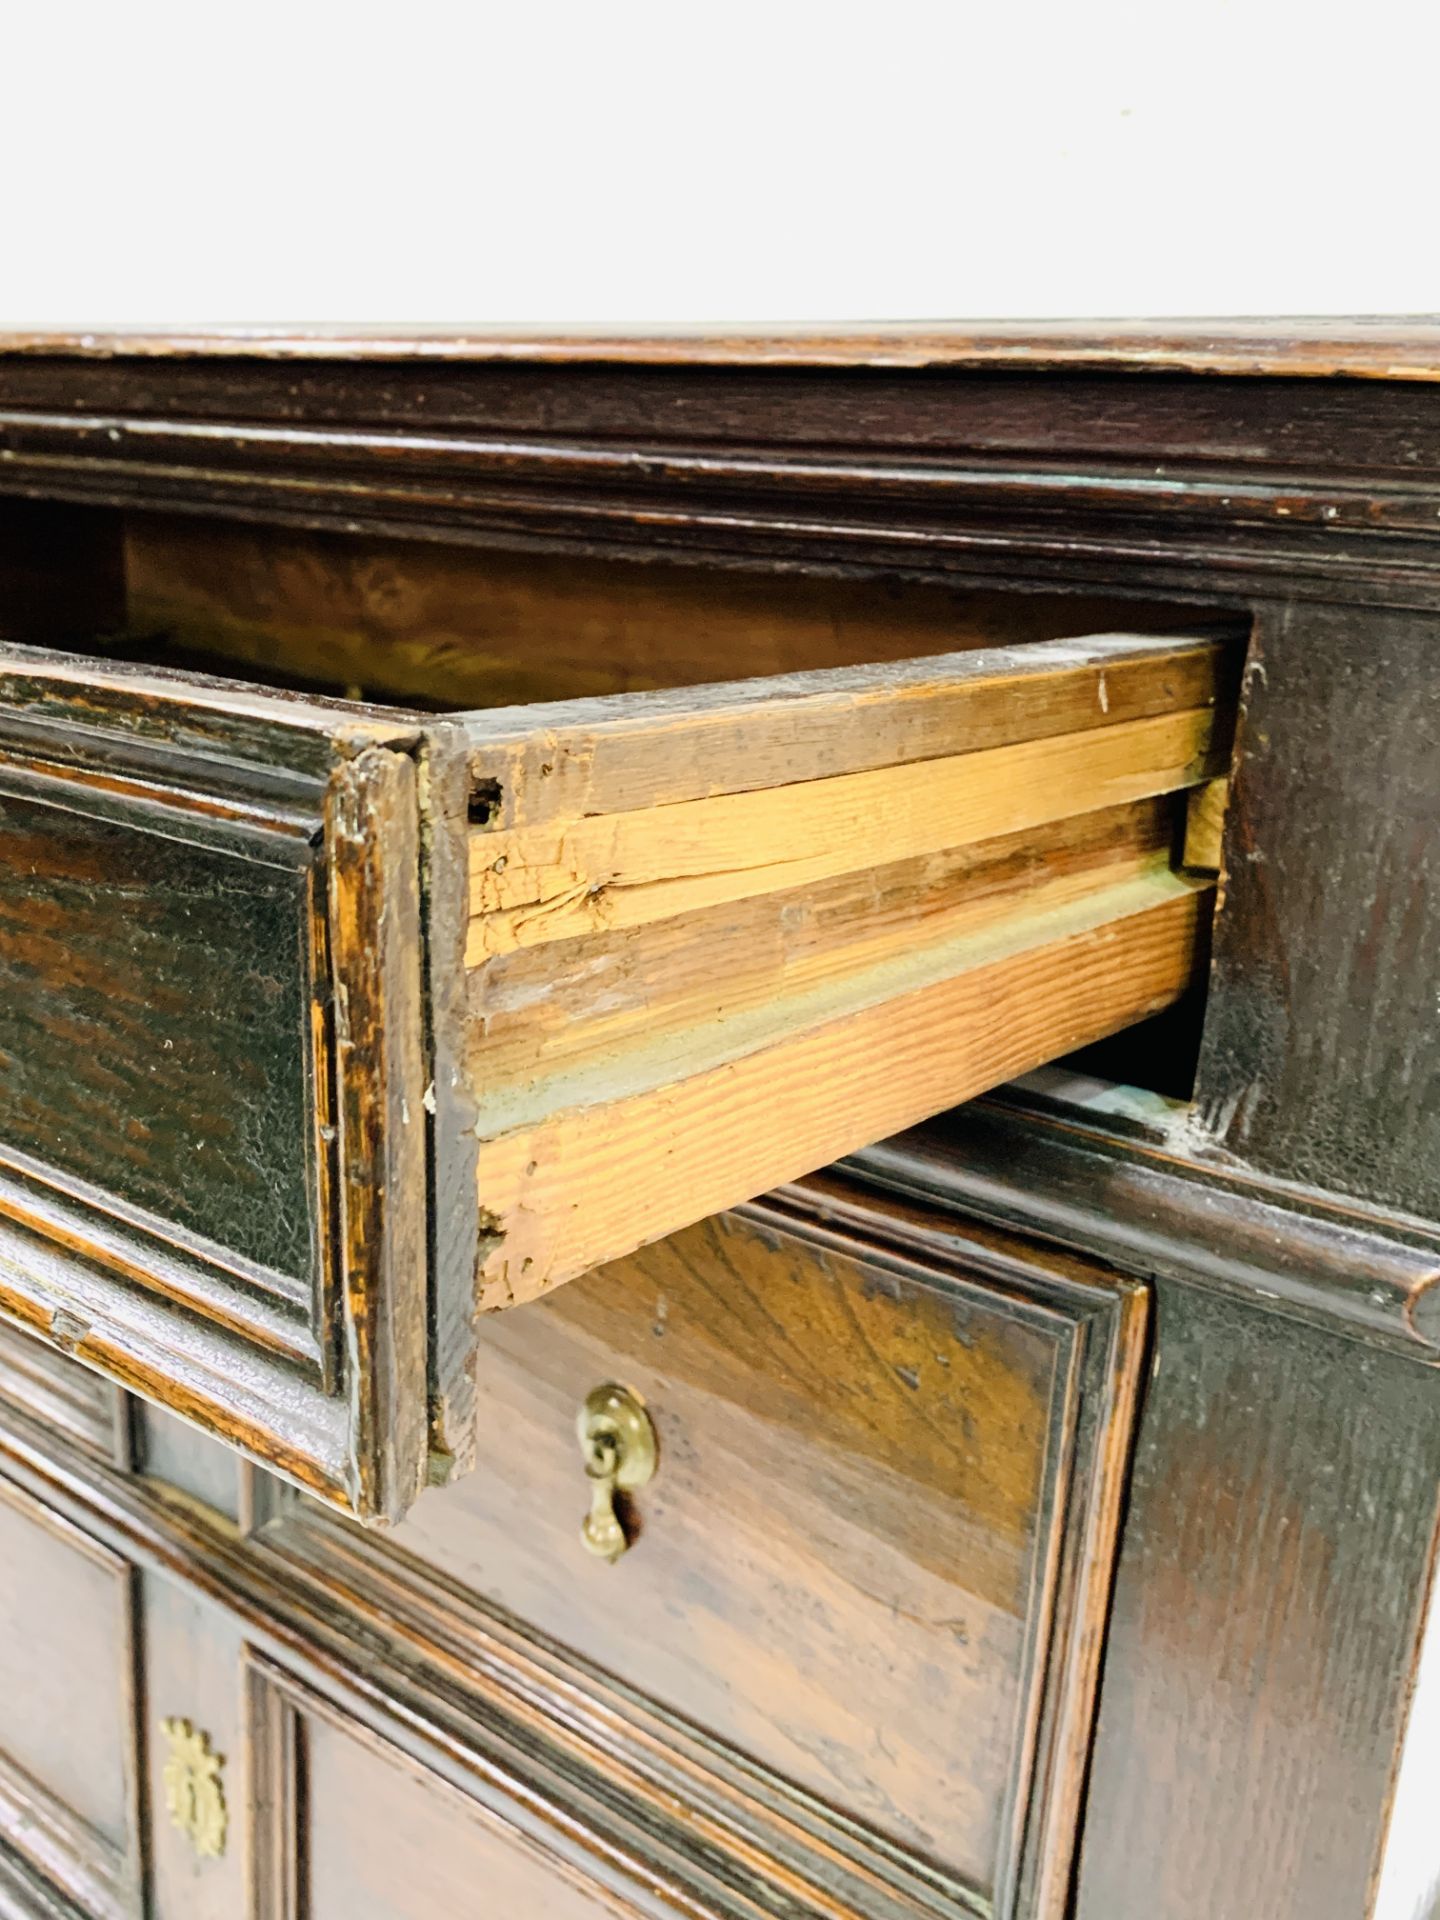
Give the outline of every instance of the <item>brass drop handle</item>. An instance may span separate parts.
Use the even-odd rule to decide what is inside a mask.
[[[577,1416],[577,1432],[590,1488],[590,1508],[581,1528],[582,1542],[589,1552],[613,1564],[631,1544],[615,1505],[615,1494],[633,1492],[649,1483],[657,1466],[658,1448],[654,1427],[639,1396],[627,1388],[610,1382],[591,1391]]]

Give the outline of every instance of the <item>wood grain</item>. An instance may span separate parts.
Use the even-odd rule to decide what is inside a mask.
[[[470,832],[470,1072],[475,1092],[482,1307],[512,1304],[707,1212],[724,1207],[1169,1004],[1193,978],[1197,901],[1170,869],[1180,834],[1129,804],[1174,793],[1215,773],[1229,755],[1228,656],[1221,642],[1116,635],[645,699],[611,717],[598,702],[474,722],[488,816]],[[597,812],[620,788],[635,805]]]
[[[1139,1887],[1168,1920],[1250,1911],[1277,1920],[1365,1914],[1377,1867],[1435,1537],[1440,1464],[1434,1373],[1426,1367],[1164,1283],[1158,1293],[1157,1370],[1142,1426],[1107,1660],[1079,1886],[1080,1920],[1135,1911]]]
[[[1387,1212],[1259,1178],[1242,1166],[1194,1155],[1189,1109],[1126,1098],[1126,1090],[1094,1083],[1094,1103],[1085,1103],[1062,1071],[1058,1096],[1032,1086],[1008,1089],[852,1157],[856,1170],[891,1191],[941,1197],[965,1212],[1083,1250],[1127,1270],[1165,1275],[1299,1321],[1413,1358],[1440,1358],[1440,1229],[1403,1212]]]
[[[1106,372],[1103,341],[1095,368],[1026,366],[1023,346],[1013,367],[747,365],[505,359],[390,361],[313,356],[302,366],[260,356],[0,355],[0,477],[7,488],[97,504],[235,516],[515,550],[537,540],[552,550],[772,566],[913,573],[1044,590],[1123,591],[1238,608],[1277,597],[1356,605],[1440,605],[1440,541],[1425,482],[1440,461],[1433,397],[1426,384],[1350,379],[1205,379],[1157,365],[1140,380]]]
[[[1214,710],[1214,752],[1221,755],[1229,745],[1237,688],[1238,653],[1234,644],[1211,636],[1175,639],[1120,630],[1049,643],[1007,645],[975,652],[656,693],[626,701],[577,701],[484,716],[471,721],[473,777],[490,784],[487,828],[521,829],[556,820],[628,812],[932,761],[1203,709]]]
[[[354,1440],[352,1485],[345,1490],[357,1510],[372,1516],[398,1518],[424,1482],[427,1461],[426,1360],[428,1257],[425,1091],[429,1078],[423,1040],[418,775],[415,763],[404,754],[369,747],[341,766],[327,796],[328,926],[334,995],[334,1177],[346,1384]]]
[[[1181,864],[1188,869],[1218,874],[1223,863],[1223,838],[1225,815],[1229,797],[1229,781],[1222,778],[1208,782],[1188,793]]]
[[[1427,317],[1351,317],[1327,318],[1092,319],[835,327],[763,324],[715,330],[697,325],[650,330],[640,327],[584,327],[527,332],[491,326],[230,325],[191,329],[122,328],[17,330],[0,334],[0,353],[111,358],[236,358],[443,363],[494,359],[575,364],[616,362],[864,367],[1092,367],[1134,372],[1160,368],[1237,375],[1267,373],[1425,380],[1440,377],[1440,327]]]
[[[783,1030],[787,1005],[865,970],[883,969],[908,954],[1000,930],[1020,912],[1045,916],[1090,895],[1167,869],[1176,837],[1175,796],[1165,795],[943,852],[885,864],[793,889],[757,895],[669,920],[586,937],[580,966],[569,949],[541,942],[490,959],[467,973],[469,1070],[492,1115],[507,1094],[514,1100],[597,1052],[614,1061],[627,1045],[655,1051],[664,1039],[709,1024],[765,1021],[772,1035]]]
[[[398,1510],[425,1472],[427,1247],[421,975],[419,774],[405,722],[195,678],[6,646],[0,667],[0,972],[7,984],[0,1038],[9,1066],[0,1095],[0,1297],[10,1318],[308,1486],[372,1512]]]
[[[1207,708],[932,760],[619,814],[592,816],[512,833],[479,831],[471,839],[472,932],[465,959],[473,967],[519,946],[635,927],[758,894],[793,889],[840,874],[934,854],[1188,785],[1209,764],[1215,721]]]
[[[8,1067],[0,1084],[0,1119],[6,1153],[22,1152],[239,1256],[252,1267],[308,1287],[315,1269],[310,1073],[306,1043],[312,985],[310,862],[302,846],[289,859],[240,832],[222,847],[188,844],[143,799],[121,817],[105,818],[106,795],[86,814],[82,783],[0,769],[0,1045]]]
[[[493,1223],[492,1241],[482,1247],[481,1307],[512,1306],[690,1218],[720,1210],[1152,1012],[1179,996],[1192,977],[1202,896],[1167,874],[1086,902],[1092,923],[1070,931],[1061,913],[1032,928],[1033,942],[989,962],[972,954],[972,964],[912,991],[877,994],[858,1010],[717,1065],[609,1101],[559,1083],[554,1117],[482,1143],[477,1167],[482,1211]]]
[[[1440,600],[1436,328],[1432,323],[938,329],[695,338],[408,336],[401,330],[28,338],[0,356],[0,631],[52,643],[115,618],[123,515],[183,516],[168,546],[134,521],[135,585],[176,632],[166,651],[312,687],[308,700],[111,667],[5,660],[6,737],[73,764],[125,719],[168,784],[230,809],[241,765],[276,803],[329,782],[335,756],[383,747],[432,774],[432,722],[352,708],[342,731],[321,692],[368,660],[385,697],[474,701],[655,686],[620,722],[590,702],[465,720],[476,780],[497,784],[495,831],[748,792],[954,753],[916,697],[907,754],[811,685],[695,699],[698,676],[822,664],[827,618],[847,674],[896,615],[895,649],[927,654],[953,614],[960,648],[991,620],[1056,618],[1056,595],[1137,596],[1133,627],[1160,627],[1168,600],[1257,632],[1231,806],[1197,1108],[1107,1093],[1108,1128],[1071,1092],[958,1120],[952,1148],[921,1170],[949,1224],[974,1209],[1158,1279],[1159,1324],[1080,1858],[1081,1920],[1354,1919],[1370,1898],[1435,1546],[1437,1301],[1431,660]],[[6,1473],[112,1555],[170,1569],[325,1700],[642,1911],[913,1919],[987,1904],[890,1845],[865,1798],[892,1762],[912,1803],[946,1819],[945,1789],[894,1741],[961,1740],[963,1723],[934,1732],[925,1636],[947,1615],[884,1610],[927,1547],[907,1542],[940,1444],[919,1419],[943,1391],[899,1339],[853,1361],[850,1328],[812,1332],[778,1253],[769,1290],[739,1301],[711,1276],[682,1333],[563,1323],[576,1378],[518,1374],[510,1390],[569,1414],[600,1357],[710,1346],[716,1387],[677,1385],[706,1447],[664,1459],[696,1545],[643,1649],[700,1703],[690,1724],[444,1577],[310,1512],[277,1517],[254,1544],[157,1485],[114,1471],[38,1386],[0,1405]],[[226,1291],[214,1268],[193,1294],[108,1221],[6,1172],[0,1295],[53,1339],[275,1458],[334,1498],[353,1476],[344,1314],[382,1265],[324,1295],[315,1332]],[[1038,1757],[1012,1905],[1063,1902],[1090,1727],[1081,1680],[1104,1613],[1102,1535],[1124,1465],[1112,1443],[1107,1493],[1070,1494],[1049,1673],[1063,1645],[1073,1708],[1025,1733]],[[833,1559],[874,1629],[819,1693],[814,1720],[842,1713],[894,1641],[903,1669],[876,1713],[818,1754],[831,1802],[750,1764],[701,1720],[736,1713],[751,1661],[801,1691]],[[478,1030],[461,1047],[456,926],[446,923],[420,1001],[442,1012],[435,1122],[454,1148],[434,1184],[449,1251],[474,1244],[471,1089],[485,1091]],[[618,998],[604,1048],[639,1070],[648,967],[684,963],[653,998],[659,1046],[704,1020],[698,947],[656,920]],[[685,1624],[741,1590],[764,1615],[761,1568],[807,1548],[821,1572],[789,1583],[726,1677],[683,1656]],[[569,1434],[524,1447],[482,1428],[558,1506],[516,1505],[487,1565],[512,1568],[556,1528]],[[523,1086],[522,996],[572,941],[509,952],[491,981],[507,1101]],[[452,1433],[459,1429],[468,1286],[452,1286],[431,1320]],[[826,967],[823,925],[860,891],[843,873],[812,884],[785,966]],[[624,1592],[567,1626],[580,1586],[531,1567],[559,1634],[622,1637]],[[750,1558],[716,1562],[697,1491],[720,1462],[726,1511],[749,1517]],[[580,1310],[586,1283],[487,1328],[501,1353]],[[968,1497],[994,1518],[995,1475],[939,1486],[935,1538],[952,1541]],[[907,1476],[857,1443],[894,1402],[918,1463]],[[895,1189],[925,1156],[908,1144],[866,1152],[867,1179]],[[628,1261],[636,1309],[660,1317],[659,1250]],[[666,1553],[660,1508],[649,1509],[622,1581]],[[823,1181],[805,1205],[818,1248],[847,1204]],[[531,1029],[551,1075],[577,1064],[557,1019]],[[875,936],[893,962],[903,915],[885,878]],[[0,1910],[51,1905],[3,1861]],[[712,1411],[758,1399],[748,1452]],[[958,914],[959,861],[916,904]],[[585,934],[604,978],[634,933]],[[694,909],[691,936],[739,923],[738,903]],[[764,995],[757,962],[733,972],[745,1019]],[[858,1322],[873,1329],[886,1307],[850,1274]],[[859,1227],[861,1269],[884,1263],[878,1229]],[[911,1257],[933,1262],[937,1229],[912,1226]],[[504,1507],[506,1483],[492,1474],[465,1491]],[[847,1504],[823,1470],[838,1457],[854,1472]],[[483,1581],[482,1538],[452,1544]],[[881,667],[896,692],[934,672]],[[677,755],[674,720],[708,705]],[[783,1491],[746,1485],[752,1453]],[[878,1493],[919,1485],[915,1514]],[[963,1551],[936,1576],[964,1588]],[[959,1748],[954,1804],[973,1793]],[[485,630],[466,646],[468,594]]]
[[[1061,1912],[1109,1571],[1143,1302],[1098,1271],[1000,1237],[970,1236],[935,1214],[925,1255],[905,1243],[909,1219],[837,1183],[818,1182],[794,1201],[689,1229],[488,1328],[478,1369],[483,1435],[524,1431],[524,1457],[505,1470],[497,1458],[441,1498],[422,1498],[397,1537],[412,1553],[504,1605],[778,1773],[1009,1908],[1022,1872],[1012,1820],[1035,1844],[1053,1815],[1056,1856],[1023,1912]],[[586,1494],[573,1435],[574,1410],[590,1385],[614,1377],[642,1394],[660,1432],[661,1470],[631,1505],[636,1545],[615,1570],[588,1560],[578,1541]],[[1044,1783],[1027,1802],[1031,1766]]]
[[[1001,594],[898,578],[822,577],[550,556],[540,565],[533,554],[163,516],[127,515],[111,535],[123,558],[124,614],[95,625],[128,628],[177,664],[204,655],[263,681],[358,693],[428,709],[463,709],[611,694],[880,662],[1126,628],[1155,632],[1198,623],[1193,610],[1084,596]]]
[[[1375,612],[1353,614],[1316,608],[1269,613],[1260,620],[1247,680],[1239,767],[1227,818],[1226,907],[1218,923],[1210,1006],[1197,1092],[1203,1131],[1219,1145],[1255,1168],[1434,1220],[1440,1213],[1440,829],[1435,768],[1440,764],[1440,684],[1429,665],[1440,642],[1440,620]]]

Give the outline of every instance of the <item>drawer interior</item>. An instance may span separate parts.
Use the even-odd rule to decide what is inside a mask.
[[[907,659],[1114,631],[1161,634],[1214,628],[1213,613],[1151,600],[960,587],[892,576],[839,577],[445,545],[182,516],[165,517],[45,503],[0,502],[0,632],[10,639],[104,651],[107,656],[220,673],[269,685],[443,713],[623,694]]]

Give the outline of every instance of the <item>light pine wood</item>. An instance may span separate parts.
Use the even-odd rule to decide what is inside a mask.
[[[1225,814],[1229,797],[1228,779],[1216,779],[1192,790],[1187,797],[1183,862],[1188,869],[1218,873],[1222,862],[1222,839]]]
[[[519,946],[652,922],[709,906],[961,846],[1188,784],[1204,770],[1212,743],[1215,716],[1203,707],[1083,733],[858,773],[509,833],[476,832],[471,841],[471,929],[466,961],[472,965]]]
[[[796,1003],[910,955],[1013,922],[1018,910],[1043,914],[1103,889],[1168,867],[1176,830],[1175,796],[1165,795],[961,848],[878,867],[586,939],[581,967],[565,942],[522,947],[469,971],[469,1064],[493,1121],[503,1100],[532,1101],[552,1075],[638,1047],[659,1055],[663,1042],[709,1023],[733,1033],[741,1020],[774,1035],[796,1019]]]
[[[476,820],[471,830],[466,1071],[476,1096],[481,1307],[507,1306],[1162,1009],[1191,983],[1202,903],[1174,866],[1184,835],[1184,791],[1221,773],[1230,750],[1226,651],[1215,640],[1101,636],[667,695],[632,704],[576,703],[476,727]]]
[[[796,784],[1066,735],[1196,708],[1220,708],[1228,725],[1234,709],[1234,649],[1213,638],[1166,639],[1129,633],[1106,634],[752,680],[697,689],[678,688],[627,701],[578,700],[475,717],[474,771],[496,794],[491,828],[502,830]],[[727,665],[723,653],[711,662],[712,673]]]
[[[1059,594],[1020,595],[914,581],[807,575],[547,555],[542,565],[529,553],[162,516],[128,515],[117,556],[133,631],[158,637],[169,649],[219,655],[245,676],[357,690],[366,697],[443,710],[592,696],[886,661],[1099,631],[1118,617],[1157,632],[1196,624],[1193,610]],[[45,606],[63,609],[69,579],[47,584]]]
[[[1179,996],[1192,977],[1203,890],[1167,873],[1112,889],[1099,899],[1031,924],[1031,941],[914,990],[879,998],[854,1013],[687,1077],[608,1102],[594,1092],[584,1101],[481,1145],[478,1172],[482,1214],[491,1227],[490,1245],[482,1246],[481,1307],[510,1307],[693,1219],[721,1210],[1156,1011]]]

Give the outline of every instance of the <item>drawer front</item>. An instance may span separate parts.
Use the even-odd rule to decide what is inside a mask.
[[[22,1491],[0,1479],[0,1840],[100,1920],[120,1920],[140,1913],[140,1826],[138,1809],[133,1572],[127,1562]]]
[[[25,1331],[0,1323],[0,1403],[41,1422],[51,1435],[62,1438],[95,1457],[120,1466],[128,1466],[131,1454],[129,1410],[124,1393],[119,1388]]]
[[[421,1034],[417,770],[410,740],[393,726],[221,685],[113,672],[12,649],[0,666],[0,1281],[0,1305],[22,1325],[359,1512],[398,1511],[418,1485],[424,1458],[425,1179]]]
[[[315,1061],[303,1043],[320,999],[314,926],[324,874],[312,844],[313,816],[262,828],[254,818],[222,824],[160,811],[149,793],[116,802],[112,784],[15,767],[0,769],[0,914],[6,960],[0,1034],[7,1070],[0,1084],[0,1133],[15,1164],[44,1164],[70,1191],[99,1190],[155,1241],[228,1254],[237,1287],[307,1307],[319,1283]],[[189,824],[199,830],[192,842],[176,837]]]
[[[411,1553],[599,1666],[755,1768],[868,1831],[876,1856],[894,1852],[1000,1914],[1063,1912],[1145,1315],[1144,1294],[1105,1271],[927,1214],[873,1201],[833,1179],[684,1232],[488,1327],[479,1362],[481,1469],[464,1484],[421,1500],[397,1536]],[[629,1497],[630,1550],[608,1565],[581,1544],[589,1488],[576,1438],[576,1414],[593,1387],[613,1381],[641,1396],[659,1441],[655,1478]]]
[[[253,1882],[258,1912],[270,1920],[423,1920],[430,1916],[481,1911],[531,1920],[620,1920],[636,1911],[619,1896],[606,1895],[530,1843],[430,1766],[263,1658],[252,1658],[249,1669],[251,1770],[257,1784]]]

